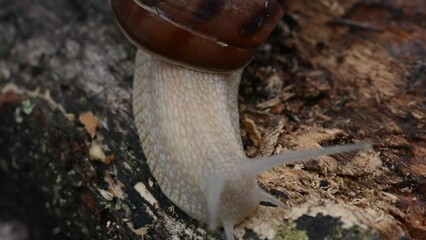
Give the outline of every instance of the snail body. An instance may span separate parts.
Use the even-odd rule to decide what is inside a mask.
[[[258,159],[250,159],[245,156],[239,129],[238,90],[242,69],[251,58],[254,51],[265,39],[284,13],[287,1],[271,0],[237,1],[213,0],[111,0],[111,5],[120,27],[134,44],[139,47],[136,58],[133,97],[133,110],[139,137],[151,171],[164,194],[177,206],[190,216],[202,222],[208,223],[210,227],[223,226],[228,240],[233,239],[233,226],[255,211],[261,201],[266,201],[285,208],[283,203],[260,188],[256,180],[256,175],[275,166],[322,155],[356,150],[369,147],[365,144],[347,145],[279,155]],[[223,21],[217,21],[216,16],[232,16],[226,29],[232,29],[221,35],[219,31]],[[250,34],[241,30],[252,24]],[[257,25],[252,22],[254,18],[260,21]],[[167,39],[161,40],[160,35]],[[240,5],[244,11],[242,15]]]
[[[239,174],[235,165],[245,157],[239,132],[237,107],[238,87],[240,79],[240,71],[225,75],[198,72],[173,65],[138,51],[136,60],[135,79],[141,79],[134,82],[134,103],[133,107],[137,129],[142,142],[142,146],[152,173],[164,193],[169,199],[192,217],[203,222],[209,222],[208,201],[209,190],[213,190],[222,179],[234,177]],[[257,184],[254,177],[243,181],[245,186],[229,184],[223,188],[229,188],[230,192],[236,192],[240,189],[241,194],[237,194],[232,197],[232,201],[216,200],[225,204],[214,206],[220,217],[231,213],[241,219],[245,213],[246,208],[255,209],[259,202],[255,200],[247,203],[244,199]],[[234,206],[239,206],[247,204],[241,214]],[[231,201],[241,202],[236,205]],[[215,173],[214,169],[220,170]],[[173,81],[168,80],[173,77]]]

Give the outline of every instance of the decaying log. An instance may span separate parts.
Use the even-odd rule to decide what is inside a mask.
[[[240,89],[241,132],[248,157],[265,156],[295,150],[365,140],[374,144],[374,149],[358,153],[319,158],[308,163],[280,167],[259,176],[260,185],[292,207],[285,211],[263,204],[256,214],[237,227],[236,235],[245,239],[335,239],[369,239],[376,237],[394,239],[405,236],[415,240],[426,236],[426,67],[426,25],[421,20],[426,18],[426,3],[422,1],[375,0],[317,1],[299,0],[246,69]],[[11,218],[25,224],[27,233],[14,239],[150,239],[222,239],[222,231],[209,232],[204,225],[190,218],[176,207],[164,196],[150,173],[138,140],[131,111],[131,90],[135,50],[120,33],[113,20],[107,2],[102,0],[80,1],[0,0],[0,189],[0,223]]]

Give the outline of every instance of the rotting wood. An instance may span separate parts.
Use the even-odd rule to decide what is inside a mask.
[[[377,234],[389,239],[404,235],[419,240],[426,232],[425,206],[426,190],[426,102],[426,41],[425,26],[420,20],[426,18],[426,3],[420,0],[406,1],[389,0],[359,1],[299,0],[246,70],[240,91],[240,109],[242,118],[253,119],[261,138],[259,144],[253,145],[244,126],[241,131],[249,156],[261,155],[362,140],[371,141],[375,146],[374,151],[321,158],[317,161],[274,169],[259,176],[260,184],[291,206],[289,212],[262,205],[257,215],[238,227],[237,234],[253,238],[272,237],[279,227],[279,236],[306,238],[333,236],[342,238],[356,236],[360,238]],[[131,86],[134,51],[116,28],[105,1],[93,0],[86,4],[78,0],[57,4],[48,1],[0,0],[1,9],[11,9],[0,15],[0,26],[6,37],[0,38],[0,88],[5,90],[0,97],[0,170],[4,186],[20,186],[17,194],[30,212],[28,225],[47,230],[41,238],[52,237],[133,239],[138,236],[147,239],[163,239],[171,237],[202,239],[207,233],[202,225],[188,217],[163,196],[146,166],[134,128],[130,110]],[[88,110],[100,119],[96,134],[91,138],[76,118]],[[93,145],[102,150],[109,162],[90,161],[90,149]],[[372,31],[357,26],[375,26],[384,31]],[[359,24],[340,24],[342,19]],[[220,238],[220,234],[213,233],[212,238]],[[45,222],[38,219],[54,219]]]

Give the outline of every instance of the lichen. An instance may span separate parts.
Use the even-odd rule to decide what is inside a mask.
[[[308,240],[309,238],[306,233],[305,231],[297,229],[297,224],[293,221],[289,221],[289,222],[281,226],[278,231],[275,237],[274,236],[274,240]]]
[[[29,99],[22,101],[22,110],[26,115],[30,115],[31,114],[33,110],[35,105],[32,103],[30,99]]]

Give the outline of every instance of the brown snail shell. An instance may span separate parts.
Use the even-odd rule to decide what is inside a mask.
[[[231,71],[242,67],[250,61],[255,51],[264,41],[280,20],[289,4],[290,0],[149,0],[111,0],[111,5],[118,22],[129,39],[140,48],[176,63],[194,68],[210,71]]]

